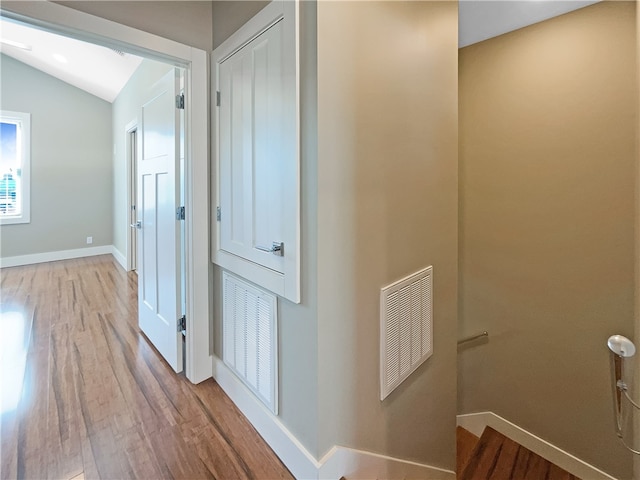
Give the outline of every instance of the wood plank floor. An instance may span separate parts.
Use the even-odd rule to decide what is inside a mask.
[[[457,477],[462,480],[580,480],[573,475],[548,461],[498,432],[490,427],[486,427],[474,449],[461,475]]]
[[[107,255],[0,270],[1,333],[0,342],[0,426],[1,450],[0,479],[70,479],[81,474],[87,479],[158,479],[165,478],[188,479],[206,478],[225,479],[292,479],[291,474],[212,379],[194,386],[181,375],[176,375],[137,328],[137,276],[122,269]]]

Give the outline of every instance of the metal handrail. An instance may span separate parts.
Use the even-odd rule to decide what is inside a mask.
[[[622,425],[623,421],[622,416],[622,399],[626,398],[629,403],[636,409],[640,409],[640,405],[631,398],[628,392],[628,387],[624,379],[624,360],[634,356],[636,349],[634,344],[626,337],[619,335],[614,335],[609,338],[607,343],[610,350],[612,382],[614,401],[614,419],[617,435],[625,447],[634,454],[640,455],[640,451],[631,447],[625,442]]]
[[[480,333],[475,335],[474,335],[458,340],[457,344],[459,345],[484,337],[488,337],[489,335],[487,331],[484,331]]]

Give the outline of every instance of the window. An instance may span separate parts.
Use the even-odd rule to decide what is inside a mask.
[[[2,110],[0,116],[0,225],[23,223],[29,223],[30,217],[30,113],[13,112]]]

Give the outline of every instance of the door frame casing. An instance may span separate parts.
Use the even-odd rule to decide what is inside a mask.
[[[186,69],[185,89],[187,93],[185,100],[185,173],[186,283],[187,327],[185,369],[186,376],[192,383],[198,383],[212,376],[213,363],[210,351],[211,338],[209,293],[212,265],[209,259],[209,135],[208,131],[209,119],[208,111],[209,99],[209,55],[205,51],[105,19],[50,2],[3,2],[0,12],[0,16],[19,21],[74,38],[121,50],[155,60],[167,62]]]
[[[126,171],[127,175],[127,203],[128,213],[127,218],[130,225],[137,221],[137,211],[136,218],[133,219],[131,210],[132,200],[136,205],[137,210],[137,196],[136,192],[137,178],[136,174],[137,168],[138,151],[139,139],[137,138],[138,128],[138,122],[137,118],[127,124],[125,128]],[[137,235],[137,231],[129,225],[127,230],[126,259],[127,270],[132,271],[136,269],[137,243],[134,239]],[[132,147],[132,138],[136,137],[135,153]]]

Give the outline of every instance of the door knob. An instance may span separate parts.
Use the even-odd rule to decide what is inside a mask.
[[[284,256],[284,243],[280,242],[276,242],[274,241],[271,248],[260,246],[256,246],[255,248],[264,252],[272,253],[275,255],[280,256]]]
[[[131,228],[141,229],[142,227],[142,225],[140,221],[137,221],[137,222],[130,225]]]

